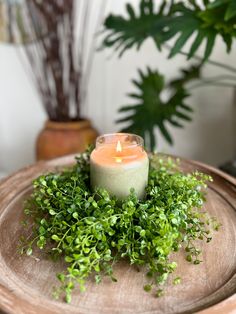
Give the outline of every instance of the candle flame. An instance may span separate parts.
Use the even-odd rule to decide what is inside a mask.
[[[119,139],[117,143],[116,150],[118,152],[122,152],[122,146],[120,141]]]
[[[120,140],[118,140],[116,148],[116,153],[117,151],[118,155],[115,159],[117,163],[122,163],[122,159],[119,155],[120,152],[121,154],[122,150],[122,146]]]

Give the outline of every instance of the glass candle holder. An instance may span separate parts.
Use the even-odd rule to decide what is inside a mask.
[[[120,133],[116,133],[114,134],[106,134],[97,138],[96,142],[96,146],[91,155],[90,160],[90,167],[91,185],[93,189],[98,188],[106,189],[111,195],[115,195],[118,199],[123,199],[129,195],[132,187],[140,200],[145,196],[145,188],[148,181],[149,163],[149,159],[144,149],[144,141],[140,136],[132,134]]]

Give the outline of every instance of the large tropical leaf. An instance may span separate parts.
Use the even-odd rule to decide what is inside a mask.
[[[136,13],[134,7],[130,4],[126,4],[126,9],[128,17],[126,18],[122,16],[112,14],[107,17],[104,24],[106,30],[108,31],[103,42],[103,46],[109,47],[113,46],[117,50],[119,51],[121,55],[128,49],[134,46],[139,49],[143,42],[150,36],[156,39],[157,44],[162,42],[161,38],[159,38],[162,34],[162,29],[165,27],[168,17],[163,14],[163,12],[166,8],[166,3],[164,0],[158,11],[154,9],[154,5],[153,0],[140,0],[139,11],[140,12]]]
[[[180,70],[181,75],[177,78],[172,80],[169,84],[170,87],[177,89],[182,88],[187,83],[193,80],[199,79],[201,76],[201,71],[202,63],[195,65],[190,65],[190,67],[186,69],[186,68]]]
[[[209,9],[221,8],[224,7],[224,20],[227,21],[235,17],[236,17],[236,1],[234,0],[215,0],[215,1],[210,3],[208,6]]]
[[[174,56],[180,52],[185,45],[188,40],[195,34],[195,38],[191,47],[188,54],[188,58],[191,58],[196,52],[203,42],[206,41],[206,46],[204,54],[204,59],[207,59],[210,55],[214,46],[215,40],[217,35],[217,31],[213,30],[213,28],[207,27],[202,27],[203,22],[199,15],[201,13],[201,9],[197,6],[187,7],[182,2],[177,4],[173,4],[171,8],[171,20],[168,25],[165,31],[164,41],[167,41],[177,36],[177,38],[171,51],[169,56],[170,58]]]
[[[203,22],[202,28],[214,31],[217,34],[221,35],[227,47],[227,52],[231,52],[232,42],[236,35],[236,0],[217,0],[210,3],[206,8],[206,9],[200,12],[199,15],[200,18]]]
[[[159,50],[167,42],[171,39],[176,38],[174,45],[170,53],[170,58],[179,53],[188,41],[194,37],[188,52],[188,58],[193,57],[203,43],[206,43],[203,59],[207,60],[211,55],[215,42],[217,36],[220,35],[225,43],[228,52],[231,50],[232,42],[236,35],[236,0],[217,0],[213,1],[203,0],[205,7],[200,7],[197,0],[179,1],[172,1],[169,6],[166,0],[161,0],[161,5],[159,10],[154,10],[154,0],[140,0],[140,5],[139,12],[135,13],[134,7],[130,4],[127,5],[128,18],[120,16],[110,15],[106,20],[104,25],[107,33],[103,43],[106,46],[113,46],[122,54],[128,49],[135,46],[139,48],[145,40],[149,37],[153,38]]]
[[[124,106],[118,111],[126,116],[119,119],[116,123],[124,123],[127,125],[121,130],[124,132],[130,132],[138,134],[145,138],[145,143],[150,150],[154,150],[157,145],[157,140],[155,136],[155,129],[159,128],[161,134],[169,144],[174,143],[167,124],[177,127],[184,127],[184,122],[191,121],[191,116],[192,108],[184,102],[189,95],[184,87],[184,84],[191,80],[199,77],[200,73],[199,69],[196,71],[197,67],[192,67],[189,71],[183,70],[181,77],[169,83],[167,87],[170,93],[170,98],[166,101],[162,99],[161,94],[166,88],[164,78],[158,71],[152,71],[149,67],[145,72],[140,70],[139,71],[139,80],[132,80],[136,88],[135,92],[128,95],[137,103]]]

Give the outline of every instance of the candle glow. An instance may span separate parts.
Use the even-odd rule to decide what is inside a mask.
[[[143,141],[141,137],[135,135],[119,133],[115,134],[105,135],[98,138],[96,144],[96,149],[92,152],[90,160],[91,178],[91,185],[94,190],[97,187],[106,189],[110,194],[122,199],[129,195],[131,188],[134,188],[137,194],[141,199],[145,194],[145,188],[147,184],[148,177],[149,161],[148,157],[143,148]]]

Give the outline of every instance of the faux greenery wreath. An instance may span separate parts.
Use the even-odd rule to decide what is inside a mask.
[[[34,189],[32,195],[26,204],[25,213],[28,217],[28,222],[33,220],[34,234],[29,241],[23,240],[21,252],[31,255],[35,246],[48,252],[55,258],[63,257],[67,265],[65,272],[57,275],[62,285],[55,292],[56,298],[65,293],[66,302],[71,302],[71,292],[77,283],[84,292],[86,280],[90,275],[94,275],[96,283],[100,283],[104,276],[109,276],[113,281],[117,281],[113,272],[113,264],[121,259],[126,258],[131,265],[137,265],[146,269],[147,273],[147,283],[144,288],[147,292],[153,290],[156,296],[161,296],[164,290],[160,288],[178,265],[169,259],[170,254],[177,251],[182,247],[186,250],[186,260],[195,264],[200,264],[200,250],[195,247],[194,241],[198,239],[211,241],[210,228],[218,229],[219,225],[200,210],[205,200],[205,194],[206,182],[213,180],[208,176],[198,172],[185,174],[179,170],[175,162],[169,158],[164,158],[154,154],[150,159],[150,170],[146,198],[143,202],[137,199],[135,191],[131,191],[130,195],[125,201],[120,201],[103,190],[98,190],[94,192],[90,191],[89,152],[78,156],[76,165],[59,173],[52,173],[41,176],[34,181]],[[174,284],[180,283],[180,278],[174,278]]]

